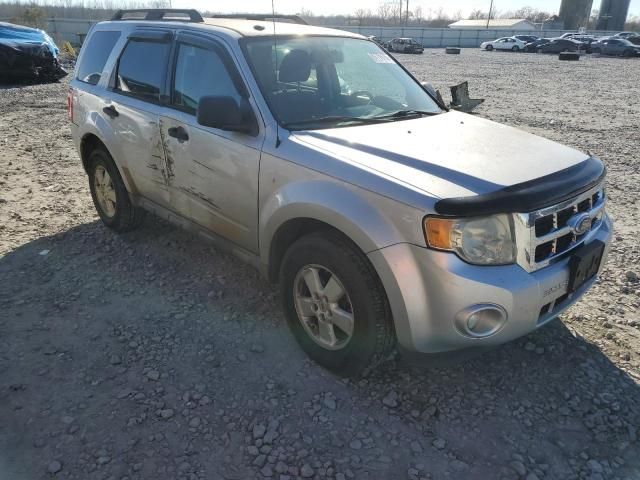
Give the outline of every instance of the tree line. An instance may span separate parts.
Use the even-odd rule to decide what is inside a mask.
[[[501,11],[497,9],[492,10],[491,14],[486,10],[475,9],[465,15],[461,10],[449,12],[441,8],[424,8],[420,5],[414,6],[407,11],[406,2],[397,0],[381,0],[374,9],[359,8],[346,15],[314,15],[313,11],[307,8],[301,8],[298,14],[314,25],[351,26],[408,26],[428,28],[443,28],[456,21],[464,19],[523,18],[536,23],[545,22],[554,17],[552,13],[527,6],[516,10]],[[8,19],[12,22],[40,28],[46,27],[46,18],[61,18],[84,19],[99,21],[110,18],[118,9],[129,8],[170,8],[172,0],[14,0],[4,1],[0,0],[0,18]],[[636,16],[629,19],[626,26],[626,30],[640,30],[640,17]],[[204,16],[216,16],[214,11],[202,12]],[[597,16],[595,9],[592,16]],[[409,4],[416,3],[412,0]]]

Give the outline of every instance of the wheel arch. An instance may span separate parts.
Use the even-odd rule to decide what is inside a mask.
[[[109,154],[125,185],[128,192],[135,192],[134,184],[127,169],[118,164],[116,157],[100,134],[92,130],[87,130],[82,136],[79,143],[79,152],[84,171],[88,174],[89,162],[89,157],[92,151],[97,148],[101,148]]]
[[[358,247],[364,255],[389,245],[403,241],[400,233],[389,219],[379,210],[360,195],[349,188],[330,181],[316,180],[287,185],[273,194],[260,211],[260,256],[269,280],[277,282],[281,261],[289,246],[303,235],[323,230],[331,230],[340,234]]]
[[[82,163],[85,173],[89,173],[88,169],[89,167],[89,157],[92,151],[97,148],[101,148],[108,152],[109,151],[104,143],[96,134],[92,133],[86,133],[82,138],[80,142],[80,155]]]

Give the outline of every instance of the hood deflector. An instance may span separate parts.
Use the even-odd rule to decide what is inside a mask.
[[[449,216],[474,216],[507,213],[528,212],[559,203],[593,187],[603,180],[606,173],[606,169],[602,161],[594,157],[590,157],[586,160],[570,167],[539,178],[506,187],[496,191],[474,196],[441,199],[434,205],[437,214]]]

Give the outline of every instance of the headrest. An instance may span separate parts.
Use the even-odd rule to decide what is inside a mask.
[[[283,59],[280,66],[279,75],[279,81],[284,82],[304,82],[308,80],[311,72],[311,59],[309,54],[303,50],[295,49],[297,50],[291,50]]]

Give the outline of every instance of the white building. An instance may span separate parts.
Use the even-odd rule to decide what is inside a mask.
[[[502,30],[516,30],[520,31],[527,30],[536,30],[535,24],[526,19],[495,19],[489,20],[487,28],[487,19],[479,19],[477,20],[461,20],[449,25],[449,28],[456,29],[481,29]]]

